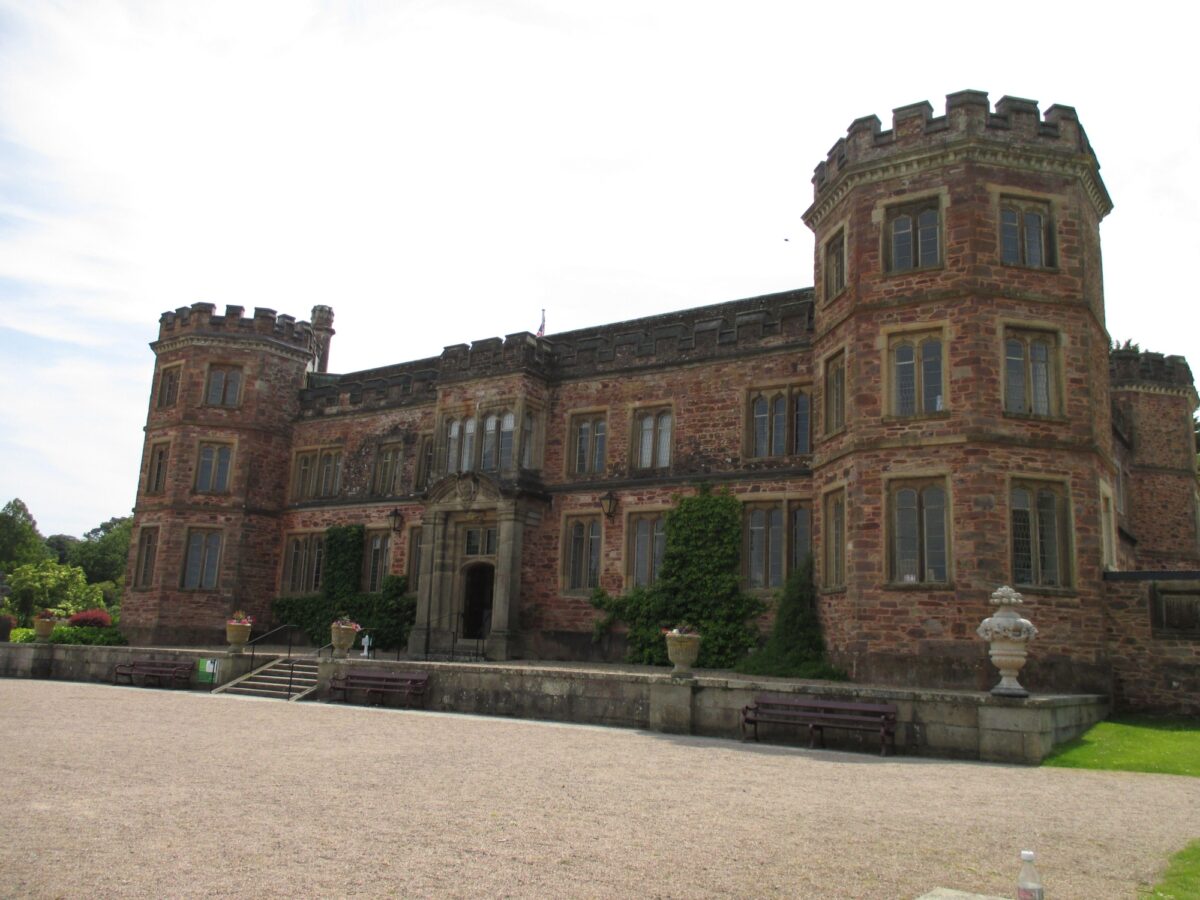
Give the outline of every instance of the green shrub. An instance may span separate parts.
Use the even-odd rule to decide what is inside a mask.
[[[800,568],[790,574],[778,599],[775,619],[771,634],[764,647],[741,660],[736,667],[739,672],[746,674],[833,680],[845,680],[847,674],[827,664],[824,654],[824,646],[816,604],[816,593],[812,578],[812,560],[809,556]]]
[[[272,605],[275,623],[297,625],[317,647],[324,646],[330,642],[330,626],[334,619],[343,614],[356,622],[369,632],[376,647],[381,650],[392,650],[405,647],[415,618],[416,608],[415,597],[406,593],[406,579],[402,576],[385,576],[379,593],[356,593],[333,599],[323,594],[277,598]]]
[[[365,530],[362,525],[332,526],[325,533],[325,559],[322,577],[321,594],[333,601],[351,598],[359,593],[362,579]]]
[[[604,613],[594,629],[597,638],[619,621],[627,625],[628,659],[635,663],[668,665],[663,629],[686,623],[695,626],[703,637],[698,665],[707,668],[730,668],[757,643],[758,635],[753,619],[763,611],[762,602],[741,590],[741,505],[729,492],[713,493],[703,485],[698,495],[682,498],[666,517],[666,546],[658,580],[650,587],[634,589],[624,596],[615,597],[597,589],[591,602]]]
[[[128,643],[117,627],[74,626],[66,625],[56,625],[49,638],[49,643],[56,644],[107,646],[119,646]],[[18,628],[13,630],[10,641],[14,643],[35,643],[35,633],[33,629]]]

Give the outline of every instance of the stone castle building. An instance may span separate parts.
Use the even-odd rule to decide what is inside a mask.
[[[947,96],[945,116],[924,102],[895,110],[890,131],[873,116],[856,120],[815,170],[813,203],[803,216],[816,235],[815,287],[542,337],[523,332],[447,347],[436,357],[338,376],[326,372],[334,312],[318,305],[307,323],[273,312],[199,303],[162,315],[121,625],[134,641],[213,640],[234,606],[269,622],[272,598],[319,588],[326,527],[357,522],[367,528],[363,590],[376,590],[385,573],[407,574],[419,600],[410,653],[478,640],[490,658],[584,658],[620,649],[591,643],[593,587],[619,592],[653,580],[663,549],[663,516],[678,496],[706,483],[729,490],[744,504],[743,575],[748,590],[770,592],[811,551],[830,656],[857,680],[977,688],[993,679],[976,628],[997,585],[1014,584],[1040,632],[1023,680],[1033,689],[1109,690],[1130,705],[1183,708],[1200,703],[1200,520],[1191,416],[1198,398],[1183,358],[1111,348],[1105,325],[1099,223],[1112,207],[1097,161],[1073,109],[1005,97],[992,110],[984,93],[965,91]]]

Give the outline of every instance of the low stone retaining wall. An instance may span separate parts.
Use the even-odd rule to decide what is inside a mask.
[[[250,659],[249,655],[233,655],[219,651],[199,649],[174,649],[126,646],[92,646],[40,643],[0,643],[0,677],[31,678],[93,682],[112,683],[114,668],[117,664],[143,660],[190,663],[194,668],[201,659],[214,659],[218,662],[214,683],[203,682],[194,675],[190,687],[194,690],[208,691],[213,687],[246,674],[249,670]],[[265,655],[259,654],[254,665],[261,666],[275,658],[275,654]]]
[[[431,677],[426,709],[646,729],[665,732],[740,739],[740,711],[757,693],[768,692],[896,704],[898,708],[897,750],[909,754],[1031,764],[1038,764],[1056,744],[1077,736],[1109,713],[1108,698],[1100,695],[1041,695],[1022,700],[994,697],[988,693],[879,687],[826,682],[782,681],[699,674],[693,679],[674,679],[665,671],[632,671],[618,667],[583,667],[511,663],[468,664],[403,662],[351,659],[321,663],[322,692],[337,666],[370,667],[381,670],[426,671]],[[808,741],[806,729],[762,725],[759,733],[766,741],[792,743]],[[825,732],[828,746],[875,748],[872,736],[842,735],[835,730]]]
[[[330,677],[338,667],[360,667],[381,671],[428,671],[431,680],[426,709],[640,729],[740,739],[740,711],[757,693],[768,692],[896,704],[898,708],[897,751],[907,754],[1031,764],[1040,762],[1054,745],[1077,736],[1109,713],[1108,698],[1100,695],[1038,695],[1020,701],[978,692],[909,689],[826,682],[756,679],[723,673],[699,674],[693,679],[675,679],[665,670],[637,667],[528,663],[449,663],[352,659],[321,661],[319,696],[327,696]],[[219,660],[216,681],[211,685],[193,678],[192,689],[207,690],[249,672],[249,657],[208,650],[0,643],[0,677],[29,677],[111,683],[114,665],[138,659],[177,661]],[[759,734],[765,741],[792,744],[807,743],[806,729],[761,725]],[[829,747],[878,748],[871,735],[844,734],[831,729],[825,734]],[[263,665],[275,657],[259,656],[255,664]]]

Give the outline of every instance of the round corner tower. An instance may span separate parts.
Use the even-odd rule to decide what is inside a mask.
[[[965,91],[947,96],[945,116],[935,117],[929,102],[898,108],[887,132],[875,116],[856,120],[814,172],[815,201],[804,216],[816,237],[814,359],[817,409],[813,472],[818,525],[817,574],[830,653],[859,680],[915,681],[932,686],[981,687],[989,677],[983,643],[974,634],[994,589],[1008,583],[1022,592],[1041,635],[1029,678],[1044,687],[1102,688],[1106,676],[1100,582],[1116,525],[1111,510],[1114,479],[1099,224],[1112,207],[1094,154],[1072,108],[1054,105],[1042,117],[1035,102],[1005,96],[991,110],[986,93]]]
[[[275,588],[279,549],[278,516],[284,502],[292,428],[307,373],[319,369],[327,359],[333,316],[328,307],[316,307],[319,327],[261,307],[245,318],[242,307],[228,306],[222,317],[206,302],[162,314],[158,340],[150,345],[156,356],[122,611],[122,629],[132,642],[221,642],[225,618],[236,607],[266,622]]]

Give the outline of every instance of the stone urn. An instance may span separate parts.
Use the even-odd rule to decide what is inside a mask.
[[[691,667],[695,665],[701,647],[701,634],[677,633],[669,631],[665,633],[668,657],[674,667],[671,676],[688,678],[692,677]]]
[[[229,647],[229,652],[233,654],[239,654],[244,652],[244,648],[250,637],[252,626],[250,623],[226,623],[226,636]]]
[[[1008,586],[1004,586],[992,593],[990,603],[998,609],[992,616],[985,619],[977,630],[977,634],[989,643],[990,658],[1001,674],[1001,680],[991,691],[993,695],[1024,698],[1028,696],[1028,691],[1017,682],[1017,674],[1026,662],[1028,642],[1037,634],[1037,629],[1030,621],[1020,616],[1016,608],[1023,603],[1022,595]]]
[[[339,625],[335,623],[331,625],[331,642],[333,646],[333,658],[346,659],[349,650],[352,646],[358,631],[356,627]]]
[[[40,642],[47,642],[49,639],[57,623],[56,619],[34,618],[33,624],[36,640]]]

